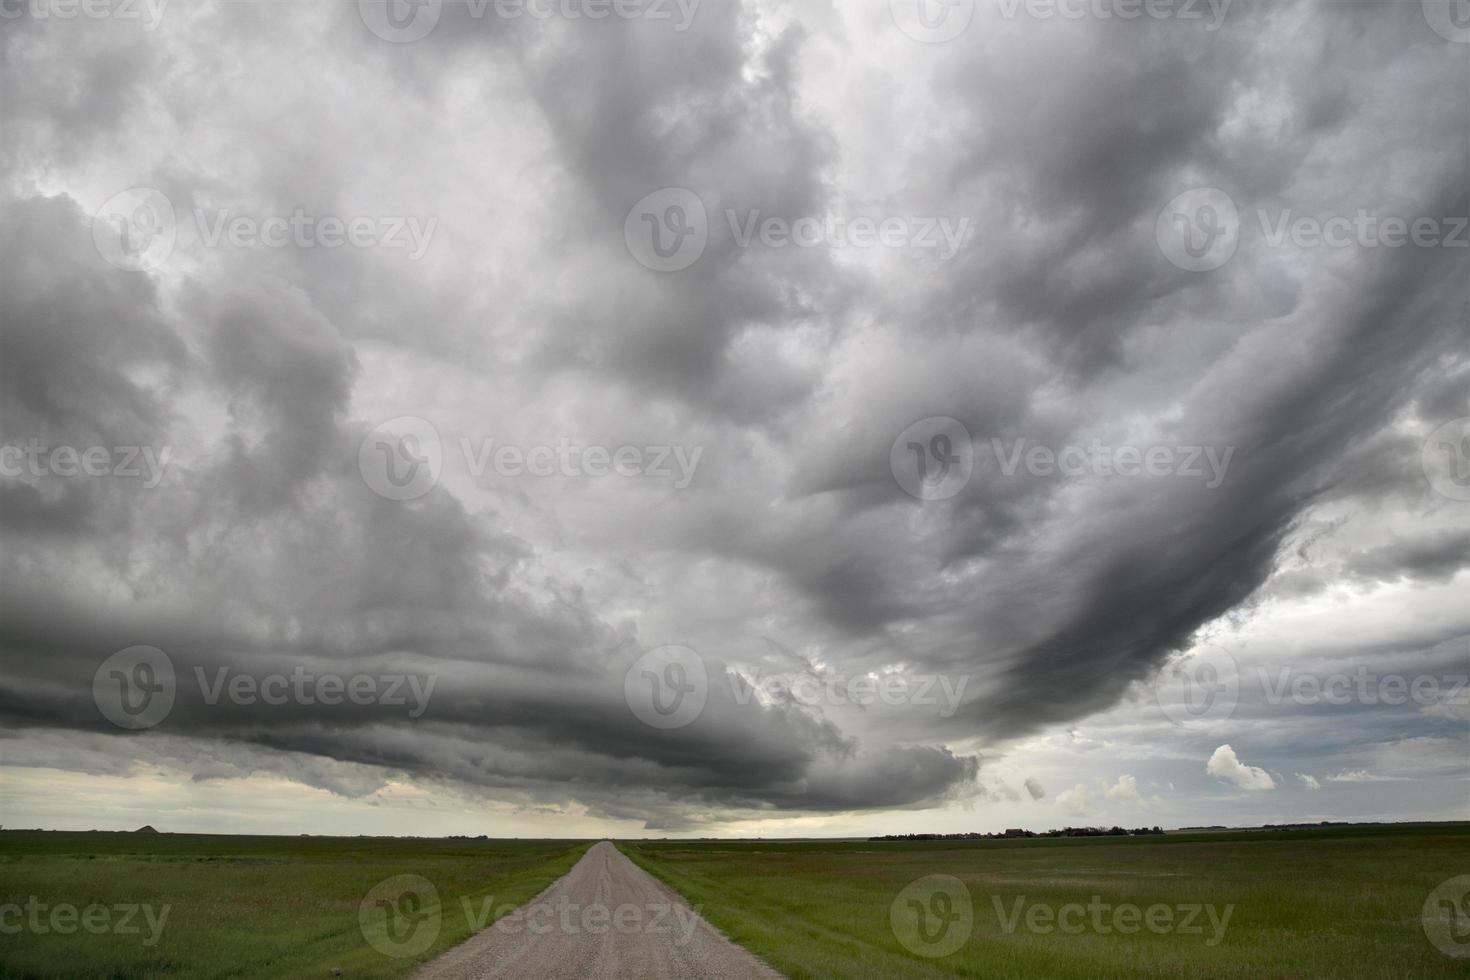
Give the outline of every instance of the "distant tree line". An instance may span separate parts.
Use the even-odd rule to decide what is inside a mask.
[[[870,837],[869,841],[934,840],[957,840],[1080,837],[1131,836],[1161,835],[1166,832],[1159,827],[1126,828],[1115,826],[1110,828],[1100,827],[1070,827],[1038,832],[1021,829],[1011,829],[996,833],[980,833],[976,832],[943,834],[929,833],[899,834]]]

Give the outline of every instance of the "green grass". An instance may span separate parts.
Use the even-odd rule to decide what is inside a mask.
[[[1470,824],[1179,834],[1157,837],[1003,841],[869,842],[865,841],[639,842],[619,844],[632,860],[679,891],[724,933],[792,978],[986,977],[1060,980],[1119,977],[1196,978],[1361,978],[1375,980],[1470,977],[1470,961],[1451,959],[1428,942],[1420,920],[1425,898],[1442,880],[1470,872]],[[1023,908],[1091,902],[1095,896],[1107,905],[1214,905],[1218,916],[1235,906],[1216,945],[1206,944],[1216,931],[1201,913],[1202,935],[1100,932],[1087,925],[1077,934],[1031,932],[1024,920],[1007,932],[994,901],[1010,916],[1021,898]],[[943,957],[923,957],[900,943],[890,922],[890,907],[906,884],[933,873],[960,878],[972,899],[973,927],[962,947]]]
[[[106,978],[240,978],[329,977],[335,967],[347,978],[397,978],[475,932],[461,900],[468,899],[477,917],[493,895],[492,908],[523,903],[568,870],[589,845],[563,841],[501,841],[73,833],[5,832],[0,833],[0,902],[25,906],[32,896],[51,907],[64,903],[81,909],[129,903],[151,906],[157,922],[166,904],[170,909],[154,945],[145,945],[152,930],[141,912],[133,918],[139,934],[90,933],[78,927],[68,936],[49,931],[49,911],[42,914],[43,934],[12,913],[0,925],[23,926],[17,934],[0,934],[0,978]],[[359,922],[359,905],[376,883],[399,874],[418,875],[432,883],[440,899],[438,939],[420,955],[398,958],[384,954],[367,942]]]

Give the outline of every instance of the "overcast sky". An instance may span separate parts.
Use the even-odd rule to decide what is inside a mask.
[[[0,822],[6,826],[238,832],[541,835],[800,835],[1470,816],[1470,30],[1448,2],[1021,0],[676,0],[324,3],[2,0],[0,11]]]

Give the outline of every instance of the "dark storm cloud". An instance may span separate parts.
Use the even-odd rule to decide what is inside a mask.
[[[1407,422],[1438,424],[1466,411],[1464,249],[1273,250],[1255,229],[1255,208],[1445,216],[1467,213],[1464,52],[1430,32],[1415,4],[1239,4],[1218,32],[1176,23],[995,23],[944,45],[921,45],[863,17],[833,31],[834,12],[708,3],[686,33],[649,23],[506,23],[452,2],[424,41],[398,45],[372,36],[351,6],[313,14],[239,3],[178,13],[151,39],[82,23],[28,23],[6,35],[6,90],[42,93],[6,121],[19,135],[7,155],[0,299],[0,423],[5,441],[170,445],[174,458],[162,483],[0,478],[0,713],[8,762],[118,772],[118,752],[171,762],[205,781],[265,770],[345,795],[372,794],[388,773],[677,829],[736,815],[901,808],[986,792],[962,740],[1002,741],[1111,707],[1207,624],[1253,601],[1314,508],[1349,502],[1416,518],[1434,505]],[[689,491],[585,479],[515,485],[453,477],[411,504],[375,496],[358,472],[357,448],[376,422],[399,413],[431,418],[451,449],[462,432],[675,442],[708,450]],[[954,258],[739,246],[724,211],[794,218],[838,212],[965,216],[975,235]],[[439,228],[420,260],[366,250],[205,248],[194,209],[229,208],[254,219],[300,207],[317,214],[433,217]],[[1204,447],[1231,454],[1217,486],[1178,477],[1070,479],[1005,470],[990,443]],[[195,675],[288,673],[297,669],[435,677],[427,708],[206,700]],[[737,698],[736,673],[826,679],[888,671],[973,680],[956,712]],[[178,254],[160,273],[127,273],[102,263],[80,205],[148,181],[165,189],[181,221]],[[1447,582],[1467,564],[1465,531],[1435,526],[1392,543],[1372,542],[1274,583],[1302,597],[1343,581]],[[133,643],[165,649],[181,676],[177,705],[154,732],[112,737],[92,698],[92,674],[107,655]],[[701,647],[714,682],[699,720],[675,731],[645,726],[624,701],[623,673],[640,651],[673,637]],[[1169,198],[1195,185],[1225,188],[1242,212],[1239,254],[1213,273],[1182,271],[1161,254],[1154,221]],[[978,447],[972,482],[950,501],[917,503],[894,480],[888,449],[909,423],[941,414],[964,422]],[[628,255],[621,227],[636,200],[670,185],[698,193],[711,223],[709,248],[684,272],[654,273]],[[138,135],[104,175],[70,170],[122,133]],[[61,750],[26,736],[62,729]],[[863,32],[881,56],[855,58]]]
[[[194,736],[450,778],[489,787],[585,786],[589,800],[629,782],[678,790],[682,799],[716,804],[824,809],[900,805],[934,797],[975,771],[973,763],[939,748],[870,748],[809,714],[735,703],[729,685],[718,685],[700,723],[676,740],[637,721],[622,698],[622,669],[607,661],[624,643],[571,596],[542,608],[515,593],[522,545],[471,519],[451,496],[438,492],[411,509],[374,497],[350,465],[360,432],[340,419],[354,362],[332,327],[295,291],[267,283],[213,300],[192,291],[184,296],[211,370],[201,379],[229,405],[232,434],[218,457],[176,474],[130,516],[147,521],[160,564],[138,588],[134,607],[61,598],[56,590],[72,561],[137,530],[133,525],[96,528],[85,542],[45,539],[53,554],[38,556],[7,548],[3,613],[5,678],[0,710],[11,725],[108,730],[92,698],[90,676],[112,649],[137,641],[166,650],[179,673],[179,696],[161,734]],[[403,675],[436,680],[420,718],[381,704],[330,710],[318,703],[241,703],[219,693],[234,674],[287,675],[298,669],[311,673]],[[64,294],[83,296],[116,280],[95,255],[75,209],[58,201],[59,220],[33,243],[41,260],[49,243],[78,259],[52,282],[53,294],[30,302],[65,312]],[[95,388],[135,395],[90,346],[116,342],[72,323],[72,345],[50,353],[49,368],[63,377],[86,365]],[[4,322],[26,327],[27,318],[7,315]],[[119,540],[118,562],[130,560]]]

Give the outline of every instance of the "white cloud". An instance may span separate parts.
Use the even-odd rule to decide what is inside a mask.
[[[1364,769],[1346,770],[1326,777],[1327,781],[1339,783],[1356,783],[1379,782],[1404,781],[1404,777],[1389,776],[1371,772]]]
[[[1138,790],[1137,782],[1134,776],[1127,774],[1119,776],[1116,784],[1105,791],[1107,798],[1115,801],[1133,805],[1142,806],[1145,802]]]
[[[1246,765],[1239,759],[1231,746],[1227,744],[1218,747],[1211,756],[1206,767],[1206,772],[1210,775],[1246,790],[1267,790],[1274,789],[1276,785],[1272,777],[1263,769]]]
[[[1297,773],[1296,778],[1302,783],[1305,788],[1312,790],[1319,790],[1321,786],[1321,782],[1309,774]]]
[[[1079,783],[1075,786],[1058,794],[1056,798],[1056,805],[1060,808],[1078,816],[1087,816],[1092,812],[1094,804],[1092,794],[1084,784]]]
[[[1146,801],[1139,792],[1136,777],[1123,773],[1111,787],[1102,779],[1094,779],[1094,788],[1080,782],[1070,789],[1059,793],[1056,798],[1056,806],[1078,816],[1086,816],[1092,813],[1101,799],[1130,806],[1143,806]],[[1028,780],[1029,791],[1034,780]],[[1033,790],[1033,797],[1040,799]],[[1037,783],[1036,790],[1042,789]]]

